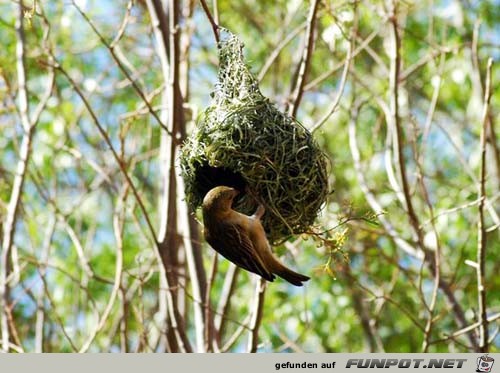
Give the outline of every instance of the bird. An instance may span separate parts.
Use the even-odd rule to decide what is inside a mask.
[[[232,209],[233,200],[241,192],[234,188],[221,185],[213,188],[207,192],[202,203],[202,211],[204,227],[203,231],[205,239],[214,250],[236,265],[246,270],[259,275],[266,280],[272,282],[276,275],[296,286],[302,286],[304,282],[310,279],[309,277],[293,271],[285,266],[273,253],[260,219],[265,213],[265,207],[260,203],[253,215],[249,216]]]

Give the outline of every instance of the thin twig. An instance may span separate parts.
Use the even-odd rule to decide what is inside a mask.
[[[399,33],[397,6],[395,0],[392,3],[389,17],[391,28],[390,74],[390,117],[386,119],[390,125],[395,131],[395,135],[393,140],[396,158],[396,162],[401,180],[403,195],[410,224],[415,234],[418,245],[424,253],[424,261],[434,275],[436,274],[435,262],[431,259],[432,253],[425,247],[423,233],[421,229],[418,217],[413,204],[407,173],[407,166],[404,153],[403,140],[404,136],[399,113],[399,91],[401,64],[401,41]],[[441,278],[439,280],[439,287],[445,294],[452,307],[454,313],[457,320],[461,325],[465,325],[466,321],[462,307],[458,302],[448,282]],[[470,338],[471,345],[477,346],[477,342],[474,338]]]
[[[484,99],[487,88],[484,86],[481,74],[479,56],[480,28],[482,20],[480,18],[475,21],[473,30],[471,48],[470,47],[472,70],[471,76],[473,87],[473,92],[477,95],[471,99],[479,99]],[[488,132],[486,134],[486,143],[490,146],[490,150],[492,153],[490,157],[495,162],[489,162],[491,169],[495,170],[495,174],[490,175],[496,179],[493,185],[497,185],[497,189],[500,189],[500,152],[495,129],[495,116],[491,112],[489,107],[486,116]]]
[[[312,0],[307,23],[308,24],[306,33],[306,37],[303,54],[300,63],[296,81],[295,81],[291,96],[291,103],[288,109],[288,113],[293,117],[295,117],[303,95],[305,83],[314,47],[315,29],[317,11],[320,0]]]
[[[487,72],[485,86],[484,103],[482,117],[482,125],[480,139],[481,166],[478,189],[478,197],[479,201],[478,208],[478,224],[477,269],[478,306],[479,320],[480,324],[479,329],[479,346],[481,352],[488,352],[488,330],[487,307],[485,281],[485,275],[486,249],[487,242],[485,228],[484,211],[485,197],[486,193],[485,189],[486,179],[486,139],[488,131],[488,114],[491,97],[491,87],[492,83],[491,73],[493,61],[490,57],[487,64]]]
[[[295,353],[304,353],[304,351],[296,342],[292,340],[284,333],[277,329],[276,332],[277,335],[283,343],[283,345],[278,348],[276,352],[282,352],[288,349],[290,349]]]
[[[257,352],[259,332],[260,325],[262,320],[266,286],[266,280],[259,277],[256,282],[257,285],[254,297],[254,302],[250,310],[251,314],[249,339],[248,344],[248,352],[254,353]]]
[[[446,342],[450,340],[454,339],[460,336],[461,335],[466,334],[480,327],[480,326],[482,322],[480,321],[477,322],[459,330],[449,335],[444,338],[432,341],[431,344],[435,344],[441,342]],[[487,320],[488,323],[492,323],[495,321],[500,319],[500,313],[496,313],[488,317]]]
[[[424,126],[423,140],[420,152],[417,143],[417,129],[415,128],[412,141],[414,157],[417,170],[417,176],[423,196],[428,208],[431,222],[432,232],[436,240],[436,245],[434,253],[434,286],[432,291],[430,304],[427,306],[423,292],[421,292],[424,305],[426,305],[429,314],[425,328],[422,352],[427,352],[430,345],[430,340],[434,325],[434,313],[437,301],[441,276],[441,245],[439,241],[439,236],[437,228],[434,222],[434,210],[424,178],[423,162],[426,142],[432,123],[439,95],[441,84],[441,77],[443,70],[446,55],[442,54],[438,68],[438,81],[434,88],[434,90],[429,108]]]
[[[430,219],[422,223],[421,222],[421,227],[425,226],[432,223],[434,221],[438,218],[442,216],[454,213],[478,205],[481,199],[477,199],[475,200],[456,207],[441,211],[441,212],[437,213]],[[500,192],[496,194],[496,199],[495,196],[491,198],[493,201],[499,198],[500,198]]]
[[[204,304],[202,294],[199,271],[205,269],[196,266],[195,257],[195,251],[193,243],[190,238],[192,234],[191,230],[192,226],[189,222],[190,215],[187,204],[184,202],[185,198],[184,189],[184,180],[178,173],[177,177],[178,193],[179,193],[178,202],[179,229],[185,228],[182,236],[191,285],[193,299],[194,315],[194,325],[196,340],[197,352],[206,352],[204,341],[204,336],[205,324],[209,321],[204,318],[203,308]],[[206,277],[204,273],[203,277]]]
[[[336,71],[345,66],[345,62],[343,61],[333,66],[331,69],[320,75],[316,78],[305,85],[304,90],[307,91],[311,90],[323,82],[336,72]],[[365,39],[360,41],[359,45],[355,48],[351,54],[351,58],[354,58],[363,51],[370,42],[377,37],[380,30],[375,30]],[[362,38],[356,37],[356,40]]]
[[[361,155],[357,141],[356,129],[359,110],[361,106],[357,103],[353,103],[351,109],[348,130],[349,128],[349,144],[358,181],[366,199],[373,211],[379,212],[383,211],[382,205],[378,201],[373,193],[368,186],[365,176],[365,173],[361,165]],[[422,252],[416,251],[414,247],[401,237],[389,220],[382,214],[379,218],[387,233],[394,241],[401,250],[413,257],[421,259],[423,258]]]
[[[351,64],[352,60],[352,51],[354,47],[354,39],[357,32],[357,13],[355,10],[356,18],[355,25],[351,31],[350,39],[344,63],[344,67],[339,85],[336,96],[332,103],[331,107],[319,121],[311,127],[310,132],[313,133],[323,125],[333,114],[337,109],[344,91],[345,86],[347,81],[347,76],[350,69]]]
[[[124,229],[123,218],[119,215],[123,215],[125,197],[126,199],[127,191],[129,186],[126,184],[121,193],[118,199],[118,202],[113,215],[113,227],[116,243],[115,276],[113,286],[107,304],[94,329],[90,335],[80,348],[79,353],[85,352],[89,349],[91,344],[96,337],[98,333],[104,326],[111,312],[121,286],[121,281],[123,273],[123,227]]]
[[[125,68],[117,55],[113,45],[107,42],[104,37],[99,31],[92,21],[82,9],[78,5],[75,0],[73,0],[73,4],[79,13],[86,21],[92,29],[99,39],[102,44],[107,48],[111,55],[113,59],[121,71],[130,82],[135,91],[147,106],[151,114],[162,128],[169,134],[171,134],[169,130],[161,120],[158,115],[154,110],[150,103],[147,101],[147,97],[130,74],[126,68]]]
[[[449,53],[455,50],[457,48],[443,47],[433,51],[429,54],[424,56],[418,61],[401,72],[400,77],[400,83],[408,80],[410,76],[421,68],[427,65],[431,61],[438,57],[444,58]]]
[[[219,35],[219,27],[217,23],[215,21],[205,1],[206,0],[200,0],[201,4],[206,15],[211,25],[214,35],[216,41],[218,44],[220,40]]]
[[[479,181],[478,176],[474,172],[470,166],[467,159],[462,152],[458,144],[454,141],[453,137],[445,126],[438,123],[436,123],[437,126],[443,133],[445,135],[455,151],[461,166],[473,182],[474,184],[478,185]],[[494,202],[493,198],[485,198],[485,205],[491,218],[496,225],[500,225],[500,218],[495,210],[493,202]]]
[[[258,74],[257,79],[259,82],[263,79],[267,72],[281,52],[285,47],[289,43],[306,27],[307,23],[308,22],[304,22],[293,30],[283,39],[281,41],[276,47],[274,47],[272,52],[266,60],[263,65]]]
[[[213,0],[212,4],[213,12],[214,13],[213,16],[216,26],[217,25],[220,23],[219,20],[219,13],[218,4],[218,0]]]
[[[403,194],[408,216],[412,227],[413,227],[419,243],[423,242],[422,232],[419,228],[419,222],[412,201],[407,174],[407,167],[404,153],[403,138],[403,130],[401,124],[399,112],[399,81],[401,66],[401,42],[399,33],[396,2],[394,0],[392,6],[393,8],[390,15],[391,25],[390,76],[390,112],[389,125],[396,132],[393,140],[395,149],[395,154],[401,180]]]
[[[434,325],[434,313],[437,302],[439,287],[441,279],[441,245],[439,241],[439,236],[437,228],[434,222],[434,210],[424,178],[424,174],[422,162],[419,161],[419,156],[415,137],[413,141],[415,160],[418,172],[417,177],[426,203],[429,211],[432,229],[432,234],[434,235],[436,242],[436,246],[434,252],[434,272],[433,276],[434,278],[434,284],[431,296],[431,301],[427,308],[428,313],[429,313],[424,333],[423,352],[427,352],[430,345],[430,340]],[[424,303],[427,306],[423,292],[421,292]]]
[[[35,327],[35,353],[43,353],[44,327],[46,315],[46,310],[44,304],[44,293],[41,291],[36,300],[37,304]],[[52,215],[46,227],[44,240],[41,249],[40,259],[41,265],[39,268],[39,272],[41,276],[45,276],[48,263],[49,255],[56,224],[56,219],[54,215]]]
[[[382,299],[386,301],[394,306],[401,311],[404,315],[408,317],[416,327],[422,331],[424,331],[424,327],[416,316],[410,310],[406,308],[401,304],[397,302],[390,296],[386,294],[382,289],[382,294],[377,294],[377,292],[362,284],[355,277],[351,277],[356,286],[358,286],[364,291],[371,295],[375,299]]]
[[[211,292],[215,281],[215,277],[217,272],[218,266],[218,254],[215,252],[212,262],[210,273],[207,281],[205,295],[204,303],[205,309],[205,344],[208,351],[219,350],[218,344],[218,340],[214,334],[215,330],[213,313],[211,306]]]
[[[374,322],[375,321],[370,314],[362,290],[358,287],[349,287],[348,291],[352,300],[354,311],[358,314],[365,336],[365,338],[369,346],[369,352],[384,352],[383,342],[379,332],[375,327]],[[354,279],[357,281],[351,272],[351,268],[348,264],[343,271],[339,271],[341,275],[346,276],[346,280],[350,282]]]
[[[110,48],[113,48],[117,46],[120,40],[121,40],[125,33],[126,28],[130,20],[131,16],[131,12],[134,1],[135,0],[129,0],[126,8],[126,12],[118,31],[115,37],[111,43],[110,44]]]
[[[169,69],[169,32],[168,19],[166,15],[161,1],[153,0],[146,0],[148,10],[150,17],[154,35],[156,39],[156,43],[155,47],[157,51],[157,54],[160,60],[163,78],[165,87],[168,85]],[[162,114],[162,122],[165,122]],[[163,110],[162,113],[166,111]]]
[[[21,123],[24,131],[20,149],[19,159],[17,165],[3,229],[2,246],[0,265],[0,324],[2,332],[2,346],[8,349],[10,343],[8,314],[9,290],[7,280],[10,270],[10,259],[14,236],[16,228],[16,223],[29,161],[31,153],[31,145],[36,125],[40,116],[51,94],[54,83],[54,78],[53,69],[49,69],[50,73],[46,90],[44,95],[35,111],[33,118],[30,118],[29,111],[29,95],[27,83],[24,24],[23,25],[24,15],[23,0],[14,5],[18,13],[16,23],[17,44],[16,45],[16,62],[18,82],[18,104]],[[47,31],[44,36],[44,41],[47,36]]]
[[[102,126],[98,118],[83,92],[63,67],[56,61],[56,65],[55,68],[63,74],[73,88],[84,104],[92,120],[108,146],[123,175],[130,186],[136,200],[140,208],[150,232],[152,238],[157,242],[157,237],[148,213],[136,187],[135,186],[128,172],[115,149],[108,134]]]
[[[69,222],[65,221],[64,224],[67,232],[72,242],[80,262],[81,267],[85,273],[89,276],[89,278],[93,277],[93,271],[87,258],[85,257],[84,248],[78,236],[74,230],[71,226]]]
[[[214,320],[214,324],[216,329],[219,342],[222,335],[224,330],[226,320],[226,316],[228,313],[230,305],[230,301],[236,287],[236,283],[239,271],[238,267],[231,263],[226,273],[224,281],[218,303],[217,310]]]
[[[248,315],[244,321],[240,324],[236,330],[227,341],[221,349],[221,352],[227,352],[236,342],[242,334],[244,331],[250,329],[245,325],[249,323],[251,316],[252,315]]]
[[[74,342],[69,335],[65,327],[65,323],[63,319],[59,316],[56,305],[50,293],[48,284],[45,276],[41,276],[40,271],[39,274],[42,281],[45,295],[48,300],[52,310],[52,312],[47,313],[55,318],[62,332],[69,344],[74,353],[79,351]],[[37,269],[39,272],[40,270],[38,267]]]

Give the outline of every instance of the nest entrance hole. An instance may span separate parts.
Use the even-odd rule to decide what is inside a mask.
[[[208,192],[215,187],[223,185],[237,189],[240,193],[239,198],[243,197],[246,191],[246,187],[247,185],[243,177],[238,173],[224,167],[214,167],[210,166],[206,163],[203,163],[196,171],[196,180],[195,184],[197,189],[196,194],[200,197],[201,201]]]

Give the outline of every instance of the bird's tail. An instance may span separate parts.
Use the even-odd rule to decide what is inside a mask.
[[[293,271],[286,267],[282,265],[281,266],[273,271],[275,274],[292,284],[296,286],[303,286],[303,282],[307,281],[311,278],[309,277]]]

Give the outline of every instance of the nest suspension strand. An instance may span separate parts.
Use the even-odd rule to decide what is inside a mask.
[[[181,170],[185,182],[187,202],[193,210],[200,206],[206,193],[216,185],[225,185],[234,187],[242,192],[232,208],[251,215],[259,203],[265,206],[266,212],[263,218],[263,224],[270,241],[276,243],[293,234],[299,234],[307,231],[315,219],[328,194],[326,158],[313,139],[311,134],[298,122],[291,117],[281,112],[260,92],[257,81],[244,62],[242,42],[229,31],[221,29],[222,40],[219,44],[219,72],[212,103],[200,116],[197,127],[183,146],[181,153]]]

